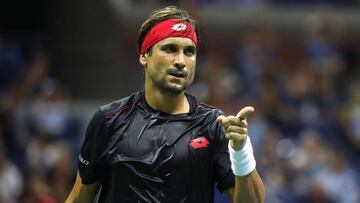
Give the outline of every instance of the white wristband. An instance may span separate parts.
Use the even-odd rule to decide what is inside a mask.
[[[237,151],[235,151],[231,146],[229,141],[228,147],[230,156],[231,163],[231,167],[233,171],[233,173],[237,176],[244,176],[249,174],[254,170],[256,166],[256,162],[253,153],[253,149],[251,144],[250,137],[247,137],[247,140],[244,146],[241,150]]]

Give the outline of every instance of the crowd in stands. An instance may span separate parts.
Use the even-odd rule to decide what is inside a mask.
[[[46,50],[38,40],[30,39],[5,39],[0,39],[0,72],[1,77],[0,96],[1,100],[0,105],[0,203],[25,202],[63,202],[72,185],[74,167],[73,152],[78,151],[81,125],[79,117],[70,112],[68,106],[70,99],[69,91],[61,85],[60,81],[50,75]]]

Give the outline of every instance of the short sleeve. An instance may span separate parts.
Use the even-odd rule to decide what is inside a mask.
[[[89,184],[94,183],[100,179],[103,173],[104,168],[102,166],[101,157],[106,147],[106,140],[107,134],[105,126],[105,119],[103,114],[101,110],[99,109],[92,118],[88,125],[86,132],[85,139],[82,145],[78,159],[78,167],[79,173],[82,179],[82,184]]]
[[[220,125],[216,122],[214,122],[211,127],[214,132],[215,132],[216,138],[216,143],[214,151],[214,159],[215,179],[216,185],[219,191],[222,192],[227,190],[235,185],[235,177],[231,169],[231,164],[228,149],[228,141],[225,137],[223,130]]]

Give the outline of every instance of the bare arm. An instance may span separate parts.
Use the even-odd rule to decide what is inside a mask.
[[[265,190],[262,181],[255,168],[256,163],[254,158],[251,144],[247,131],[247,123],[246,119],[249,113],[254,111],[254,107],[246,107],[241,109],[236,116],[219,116],[217,120],[224,129],[225,137],[229,139],[229,147],[230,159],[232,163],[232,167],[234,174],[238,174],[235,177],[235,187],[231,188],[227,191],[231,201],[234,203],[263,203],[265,198]]]
[[[94,198],[99,187],[99,183],[97,183],[86,185],[82,184],[81,178],[78,171],[75,183],[72,190],[65,203],[87,203],[92,202]]]
[[[260,203],[264,202],[265,194],[265,190],[261,179],[258,174],[256,170],[255,170],[248,175],[244,176],[236,176],[235,181],[235,187],[231,188],[227,190],[227,193],[232,203]]]

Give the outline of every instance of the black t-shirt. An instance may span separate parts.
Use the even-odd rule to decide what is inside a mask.
[[[225,137],[221,127],[216,121],[217,116],[221,113],[218,109],[202,104],[194,97],[186,93],[190,106],[190,112],[185,114],[171,115],[152,109],[146,101],[142,90],[126,98],[101,107],[91,120],[86,133],[86,137],[81,149],[78,164],[80,175],[84,184],[100,182],[102,186],[99,202],[122,202],[126,203],[139,202],[151,202],[174,203],[180,202],[201,203],[209,203],[214,201],[214,184],[221,192],[234,186],[234,176],[231,170],[229,156],[227,148],[228,141]]]

